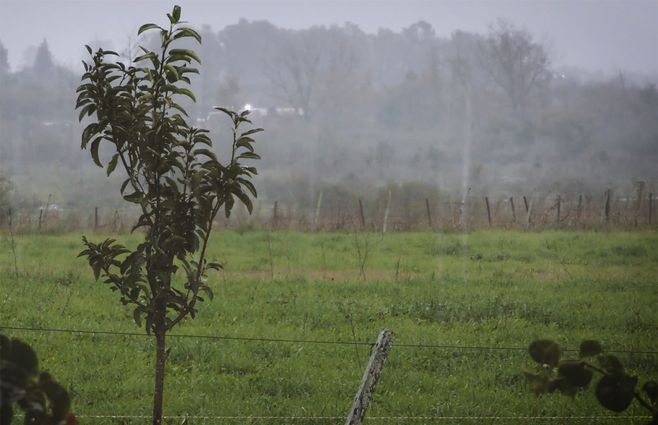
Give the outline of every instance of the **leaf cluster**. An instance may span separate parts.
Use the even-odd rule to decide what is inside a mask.
[[[563,394],[573,397],[580,391],[588,387],[592,381],[595,373],[602,375],[596,384],[595,395],[600,404],[607,409],[618,413],[626,410],[631,404],[634,399],[651,412],[653,420],[649,423],[655,425],[658,417],[658,383],[654,381],[648,381],[641,387],[642,395],[638,389],[638,377],[628,374],[619,358],[610,354],[605,354],[601,344],[594,340],[586,340],[581,343],[577,359],[562,359],[559,345],[551,340],[536,340],[531,343],[528,350],[531,357],[539,365],[537,369],[523,371],[531,390],[537,396],[558,391]]]
[[[201,43],[201,36],[193,29],[182,25],[180,7],[176,6],[168,16],[169,24],[167,28],[151,23],[141,26],[138,32],[155,31],[160,35],[160,50],[154,51],[141,47],[141,54],[127,64],[114,52],[101,49],[95,52],[87,47],[91,59],[83,62],[85,71],[78,91],[77,106],[80,120],[89,120],[82,134],[82,149],[88,149],[95,164],[106,169],[108,175],[122,169],[125,176],[120,191],[125,201],[139,206],[141,213],[133,230],[140,229],[145,232],[145,241],[132,251],[111,238],[97,244],[83,239],[86,248],[80,255],[86,257],[95,275],[119,293],[123,303],[134,305],[134,319],[141,327],[144,317],[146,331],[151,333],[157,321],[162,319],[166,331],[189,315],[194,317],[200,290],[212,298],[212,292],[205,282],[206,270],[222,268],[218,263],[208,263],[205,258],[207,245],[215,218],[221,210],[229,218],[236,201],[243,203],[251,213],[257,192],[251,180],[258,170],[245,162],[261,159],[255,152],[253,135],[263,130],[255,127],[243,132],[242,126],[249,124],[248,111],[239,113],[218,107],[230,120],[233,137],[230,157],[220,159],[212,148],[213,144],[207,130],[193,127],[186,122],[187,113],[179,101],[180,97],[196,98],[189,88],[191,74],[199,74],[194,65],[201,62],[194,50],[175,47],[178,42],[187,38]],[[172,276],[181,268],[185,274],[185,283],[179,289],[172,286]]]
[[[0,335],[0,423],[5,424],[11,423],[14,413],[14,403],[24,412],[24,424],[39,425],[56,425],[64,422],[75,423],[75,418],[69,413],[70,407],[70,398],[66,390],[46,372],[39,372],[37,356],[31,347],[23,341]]]

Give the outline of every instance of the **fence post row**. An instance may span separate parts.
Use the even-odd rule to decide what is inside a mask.
[[[368,406],[375,388],[383,369],[393,341],[393,336],[390,330],[384,329],[380,333],[376,342],[373,347],[370,359],[363,376],[349,413],[346,420],[345,425],[358,425],[362,424],[366,414]]]
[[[564,199],[559,195],[555,196],[553,205],[546,206],[541,200],[535,203],[525,195],[521,196],[526,218],[518,216],[516,209],[517,203],[513,196],[503,198],[492,206],[488,196],[484,196],[487,218],[486,224],[476,218],[481,215],[478,209],[469,210],[472,216],[467,215],[466,200],[461,202],[445,200],[451,213],[443,217],[438,210],[432,211],[431,199],[427,197],[417,200],[416,208],[421,208],[424,200],[425,220],[420,213],[413,222],[407,218],[408,229],[421,227],[424,219],[429,230],[448,224],[463,229],[468,219],[476,219],[476,223],[493,228],[495,215],[500,208],[500,202],[509,202],[511,215],[511,223],[520,224],[524,221],[525,228],[530,228],[535,220],[539,226],[568,226],[615,225],[652,226],[655,222],[655,201],[654,192],[641,192],[642,199],[628,198],[613,199],[613,190],[609,188],[603,192],[599,213],[590,196],[580,193],[572,208],[570,201],[563,205]],[[7,207],[0,218],[0,226],[16,226],[17,231],[35,231],[39,233],[58,229],[52,227],[58,224],[59,214],[49,214],[52,206],[49,198],[48,202],[39,208],[37,216]],[[118,233],[132,219],[123,217],[118,210],[113,210],[113,217],[102,218],[100,209],[97,205],[85,225],[96,231],[109,228]],[[337,211],[341,222],[335,223],[334,229],[343,228],[348,222],[365,231],[367,222],[363,198],[357,198],[359,209],[352,214]],[[384,235],[388,230],[391,223],[398,223],[400,218],[393,215],[396,207],[393,203],[392,191],[388,190],[386,194],[385,207],[380,230]],[[283,225],[282,218],[292,218],[290,210],[282,215],[278,201],[273,201],[271,221],[266,218],[264,222],[265,228],[278,229]],[[324,194],[320,190],[312,217],[315,230],[320,228]],[[506,224],[510,219],[499,218],[500,224]],[[533,207],[539,207],[533,218]]]

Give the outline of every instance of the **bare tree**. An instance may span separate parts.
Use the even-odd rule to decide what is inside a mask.
[[[548,55],[544,47],[533,39],[532,35],[525,31],[517,28],[507,20],[499,19],[496,24],[489,27],[488,37],[484,43],[481,56],[486,70],[495,84],[501,88],[509,99],[513,110],[517,112],[522,110],[531,93],[547,82],[551,75],[549,68],[550,62]]]
[[[271,63],[267,73],[276,97],[296,108],[299,114],[304,116],[308,121],[319,110],[335,112],[343,110],[343,104],[363,88],[367,80],[359,74],[362,54],[355,45],[366,36],[354,24],[347,24],[342,27],[336,26],[328,27],[313,27],[296,34],[291,34],[284,43],[276,60]]]
[[[288,42],[283,46],[275,63],[271,64],[268,75],[275,90],[275,95],[295,108],[308,119],[311,115],[313,107],[312,102],[315,93],[322,53],[310,35],[316,30],[312,28],[307,36],[298,36],[289,38]]]

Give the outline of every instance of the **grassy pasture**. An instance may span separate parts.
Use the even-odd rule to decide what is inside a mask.
[[[199,317],[178,327],[173,333],[187,335],[372,342],[384,326],[394,331],[396,340],[369,412],[371,423],[511,424],[528,423],[645,423],[643,419],[504,420],[384,420],[384,416],[611,416],[598,406],[591,390],[572,399],[556,395],[537,399],[529,392],[519,371],[532,363],[524,350],[471,349],[458,347],[525,347],[534,338],[552,338],[565,347],[576,348],[582,339],[598,338],[608,350],[658,351],[658,239],[655,232],[547,232],[485,231],[467,235],[418,233],[374,234],[233,231],[215,233],[209,257],[223,262],[226,271],[210,276],[216,299],[202,304]],[[370,352],[368,344],[320,344],[171,337],[165,400],[165,415],[224,416],[344,416],[349,408]],[[80,236],[22,236],[15,238],[17,277],[10,237],[0,234],[0,326],[143,332],[133,325],[131,310],[119,304],[117,296],[94,280],[84,260],[75,258],[81,249]],[[118,419],[84,417],[91,415],[150,415],[154,341],[144,336],[92,335],[1,330],[6,335],[22,338],[37,348],[42,366],[68,387],[74,398],[74,410],[86,424],[148,423],[148,418]],[[658,378],[658,354],[619,354],[628,367],[642,378]],[[187,423],[342,424],[342,419],[196,420]],[[118,237],[130,245],[138,242],[139,235]],[[403,344],[441,345],[449,347],[407,347]],[[644,415],[644,411],[633,408],[623,415]]]

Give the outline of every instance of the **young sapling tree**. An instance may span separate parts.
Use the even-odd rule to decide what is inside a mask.
[[[247,111],[240,113],[218,107],[231,121],[233,138],[230,157],[220,159],[212,150],[212,143],[207,130],[193,127],[186,120],[188,115],[179,102],[180,97],[196,98],[189,88],[189,74],[199,74],[193,64],[201,62],[193,50],[177,47],[178,43],[186,39],[201,43],[200,35],[180,20],[181,8],[175,5],[165,28],[151,23],[141,26],[138,32],[153,31],[159,33],[160,47],[156,52],[140,46],[142,54],[126,65],[115,52],[100,49],[94,53],[87,45],[91,60],[83,62],[85,71],[78,92],[79,119],[92,118],[82,133],[82,149],[89,149],[94,164],[105,168],[108,176],[119,169],[126,175],[120,190],[123,199],[140,207],[140,216],[133,230],[144,229],[144,240],[136,247],[131,249],[110,238],[96,244],[83,237],[85,248],[79,255],[87,258],[96,279],[100,279],[118,293],[123,304],[132,306],[134,321],[155,337],[156,344],[153,424],[158,425],[162,422],[167,333],[187,317],[195,317],[202,294],[212,299],[212,291],[206,281],[207,271],[223,267],[218,263],[207,261],[207,249],[216,216],[222,211],[229,217],[236,201],[243,203],[251,213],[256,190],[251,180],[258,170],[245,162],[260,159],[255,152],[253,135],[263,129],[257,128],[241,131],[244,124],[251,124]],[[173,276],[180,272],[184,277],[178,285]],[[102,159],[103,154],[108,154],[109,160]]]

